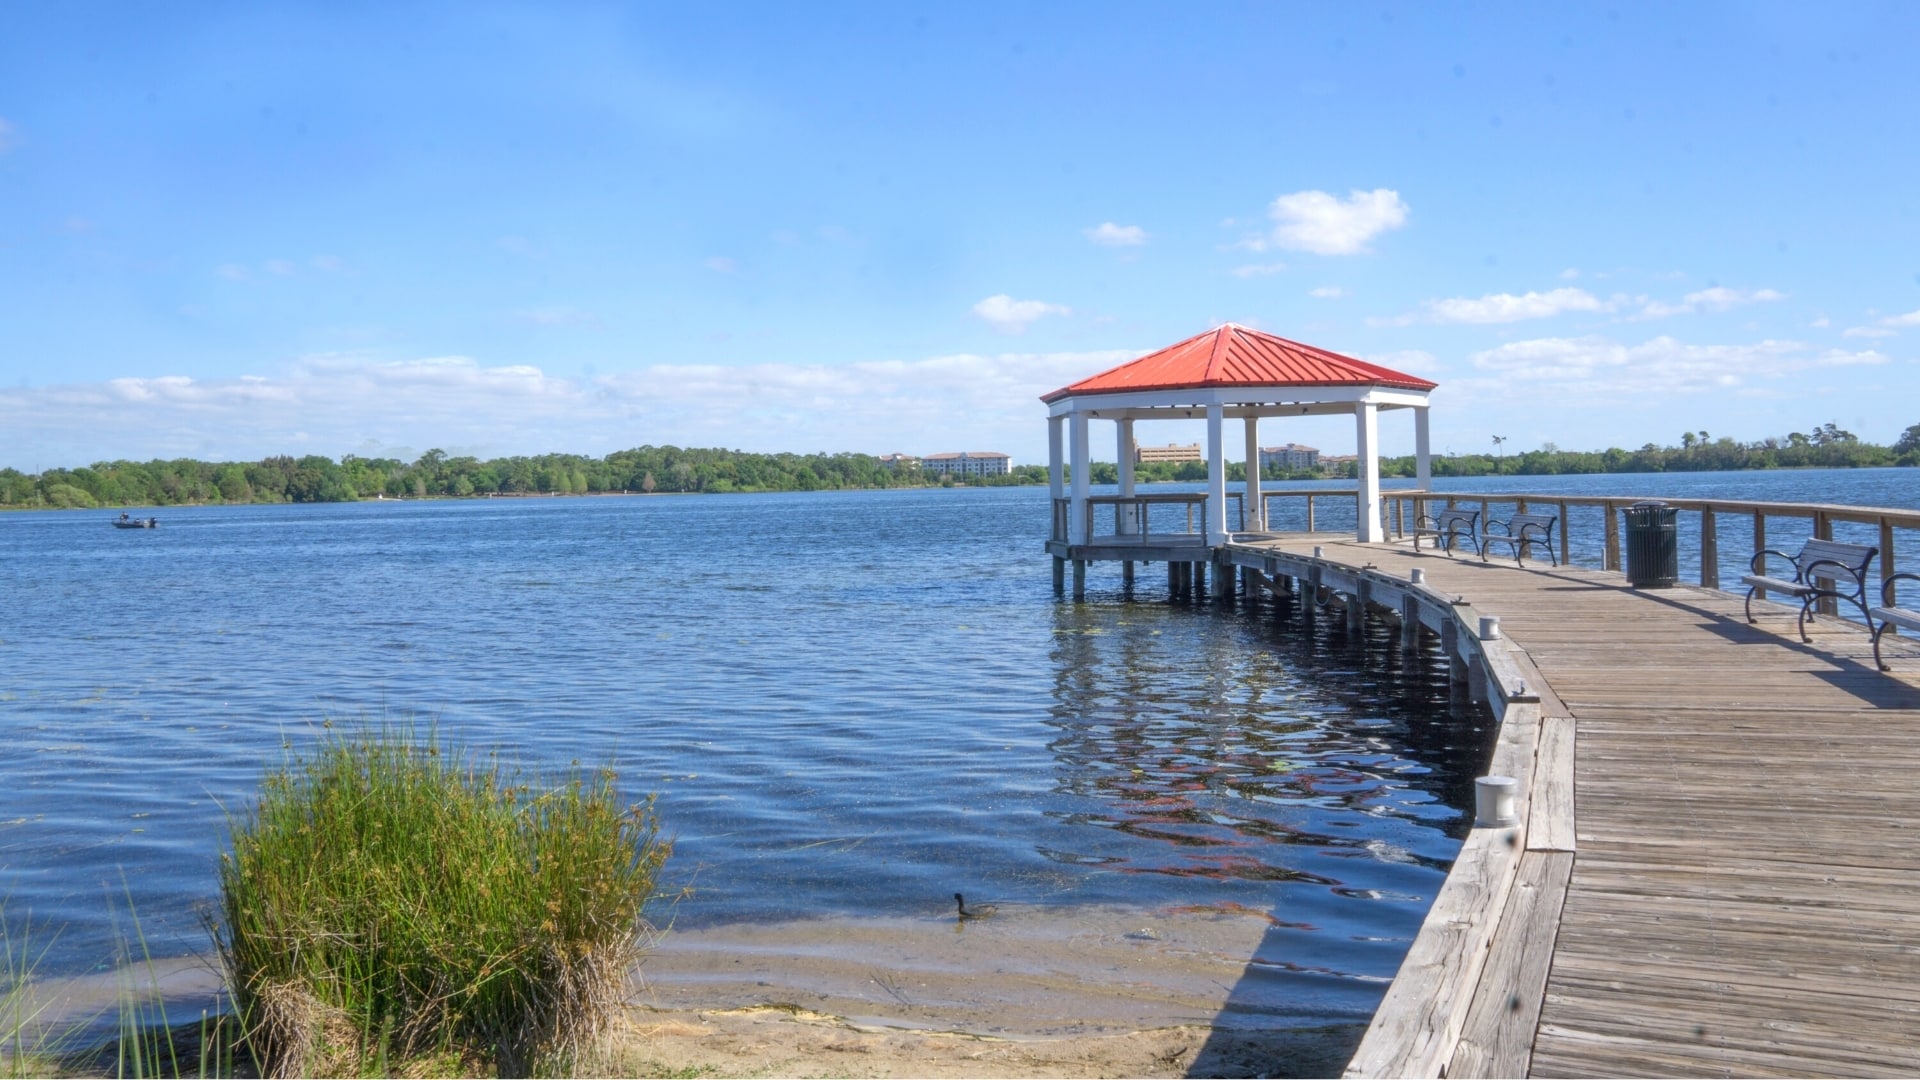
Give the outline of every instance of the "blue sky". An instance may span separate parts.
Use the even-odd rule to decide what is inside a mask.
[[[0,464],[31,470],[121,457],[584,452],[668,443],[768,451],[993,449],[1044,461],[1044,391],[1229,320],[1435,378],[1435,449],[1638,446],[1701,430],[1752,440],[1829,422],[1884,443],[1920,419],[1920,154],[1920,7],[1899,4],[1477,5],[190,4],[14,4],[0,42]],[[1263,440],[1351,451],[1351,424],[1263,427]],[[1411,425],[1387,421],[1385,449],[1405,451]]]

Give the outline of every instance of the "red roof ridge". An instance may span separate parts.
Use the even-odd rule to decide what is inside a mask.
[[[1374,386],[1423,392],[1436,388],[1437,383],[1366,361],[1234,323],[1229,322],[1042,396],[1042,401],[1051,403],[1072,395],[1250,386]]]
[[[1208,381],[1215,381],[1223,376],[1223,365],[1230,345],[1237,327],[1231,323],[1227,323],[1213,331],[1214,339],[1213,347],[1207,363],[1206,374]]]

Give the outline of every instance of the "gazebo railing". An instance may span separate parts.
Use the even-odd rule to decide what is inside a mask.
[[[1140,494],[1089,496],[1083,507],[1084,536],[1170,534],[1199,535],[1203,544],[1212,542],[1207,529],[1206,492],[1169,492]],[[1360,493],[1357,489],[1267,489],[1259,494],[1268,530],[1315,532],[1321,528],[1320,510],[1328,501],[1345,502],[1357,517]],[[1424,490],[1390,489],[1381,491],[1382,529],[1395,538],[1406,538],[1421,512],[1419,505],[1436,497]],[[1073,504],[1071,498],[1052,499],[1051,540],[1068,542]],[[1251,531],[1243,491],[1227,491],[1230,532]],[[1163,514],[1160,528],[1155,530],[1151,513],[1155,507],[1182,507],[1183,513],[1170,528]],[[1305,518],[1274,513],[1275,501],[1300,500]],[[1348,526],[1355,519],[1347,517],[1339,526]],[[1111,507],[1110,513],[1102,514],[1099,509]]]
[[[1184,522],[1181,528],[1161,528],[1160,534],[1200,535],[1203,547],[1208,543],[1206,504],[1208,496],[1203,493],[1173,492],[1147,494],[1090,496],[1085,507],[1085,536],[1096,536],[1096,508],[1111,507],[1112,534],[1144,537],[1152,533],[1152,508],[1156,506],[1179,507],[1184,508]],[[1122,533],[1122,521],[1130,518],[1131,528]]]
[[[1269,532],[1299,531],[1310,532],[1320,531],[1316,502],[1343,501],[1350,505],[1353,516],[1339,523],[1344,527],[1357,521],[1361,491],[1355,489],[1263,489],[1260,494],[1263,519]],[[1383,530],[1395,538],[1405,538],[1417,522],[1419,501],[1433,498],[1431,493],[1422,489],[1402,489],[1380,490]],[[1274,514],[1274,500],[1299,500],[1303,503],[1304,520]],[[1247,528],[1243,509],[1240,531]],[[1289,528],[1298,521],[1303,527]],[[1230,499],[1239,493],[1228,492]]]

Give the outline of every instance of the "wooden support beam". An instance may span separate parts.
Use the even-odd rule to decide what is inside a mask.
[[[1621,556],[1620,519],[1616,510],[1616,506],[1611,500],[1603,505],[1604,521],[1604,544],[1603,569],[1614,572],[1622,572]]]
[[[1571,531],[1571,523],[1569,519],[1569,504],[1563,500],[1557,503],[1558,516],[1560,524],[1560,555],[1562,564],[1571,564],[1573,547],[1570,539]]]
[[[1881,577],[1883,582],[1892,577],[1896,572],[1896,563],[1893,525],[1888,517],[1882,516],[1879,520],[1879,541],[1881,565]]]
[[[1521,856],[1517,873],[1475,993],[1458,1042],[1444,1075],[1455,1078],[1528,1076],[1530,1069],[1534,1038],[1546,992],[1555,939],[1573,867],[1572,852],[1526,852]]]
[[[1701,548],[1700,583],[1703,587],[1717,589],[1719,585],[1718,550],[1717,541],[1717,516],[1712,507],[1701,510],[1700,540]]]

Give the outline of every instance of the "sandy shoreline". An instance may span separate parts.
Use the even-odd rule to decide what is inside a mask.
[[[1250,962],[1269,924],[1263,915],[1242,909],[1152,913],[1110,908],[1012,908],[989,920],[961,923],[949,916],[825,919],[673,931],[662,938],[646,962],[632,1018],[630,1064],[660,1073],[704,1067],[728,1076],[1044,1076],[1327,1075],[1339,1073],[1358,1041],[1366,1020],[1333,1016],[1320,1023],[1289,1012],[1285,986],[1266,965]]]
[[[1356,1046],[1366,1020],[1349,1016],[1313,1017],[1284,972],[1252,960],[1269,921],[1245,908],[1146,913],[1116,908],[1022,908],[1015,905],[989,920],[960,923],[950,915],[789,921],[668,930],[660,936],[642,968],[608,1071],[622,1075],[1029,1077],[1090,1076],[1337,1076]],[[118,973],[41,983],[42,999],[59,1002],[47,1018],[63,1023],[111,1015],[131,984],[138,994],[146,973]],[[217,1006],[219,980],[208,957],[162,961],[152,971],[176,1021]]]
[[[967,1032],[910,1030],[781,1007],[758,1007],[726,1010],[634,1010],[610,1071],[623,1075],[747,1077],[1064,1077],[1337,1076],[1352,1053],[1359,1030],[1339,1027],[1281,1032],[1182,1026],[1110,1034],[1070,1035],[1014,1039]]]

